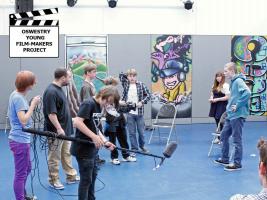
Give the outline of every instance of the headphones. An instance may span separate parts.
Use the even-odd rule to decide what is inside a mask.
[[[186,79],[186,73],[190,72],[189,71],[189,69],[188,65],[184,65],[184,64],[176,60],[167,60],[165,64],[165,68],[159,72],[160,77],[163,78],[176,74],[177,74],[178,78],[180,82],[184,82]]]
[[[190,72],[189,71],[189,67],[184,65],[185,64],[182,64],[182,68],[179,76],[179,80],[182,82],[184,82],[186,79],[186,73]]]

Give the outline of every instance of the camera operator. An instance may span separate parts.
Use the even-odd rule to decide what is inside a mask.
[[[145,124],[143,114],[144,116],[144,104],[145,104],[149,101],[151,96],[149,91],[145,84],[139,81],[137,81],[137,73],[135,69],[129,69],[126,74],[121,73],[119,77],[123,87],[123,90],[122,101],[127,102],[131,102],[136,104],[138,109],[134,111],[135,110],[131,110],[127,115],[127,123],[132,150],[138,150],[138,144],[139,142],[139,146],[142,152],[148,153],[149,151],[145,148],[144,131]],[[138,139],[138,143],[137,142],[136,132],[136,128],[139,134]]]
[[[116,145],[116,138],[122,148],[129,149],[129,146],[127,141],[126,126],[126,120],[123,113],[131,111],[128,109],[134,109],[135,107],[131,105],[129,106],[123,106],[119,105],[119,101],[115,101],[114,104],[107,105],[105,108],[106,114],[106,124],[104,134],[109,137],[109,141],[114,144]],[[118,158],[118,151],[119,150],[115,149],[111,152],[111,160],[112,164],[117,165],[121,164]],[[130,162],[135,162],[137,158],[130,156],[130,154],[126,151],[122,151],[122,153],[123,161]],[[105,85],[111,85],[115,86],[118,85],[118,81],[116,78],[110,77],[103,80],[101,81],[103,81]],[[117,98],[114,98],[118,100],[121,98],[117,90],[116,94]]]

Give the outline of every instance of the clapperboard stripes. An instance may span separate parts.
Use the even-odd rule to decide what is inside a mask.
[[[27,12],[15,13],[9,15],[9,21],[10,49],[10,57],[25,57],[29,58],[38,57],[49,57],[54,58],[59,56],[59,20],[44,20],[36,19],[36,17],[40,17],[54,14],[58,14],[58,8],[53,8],[51,9],[36,10]]]
[[[54,8],[52,9],[48,9],[38,10],[26,12],[11,14],[9,16],[10,22],[10,26],[58,26],[59,24],[58,20],[31,20],[26,18],[29,18],[46,15],[57,14],[58,12],[58,8]]]

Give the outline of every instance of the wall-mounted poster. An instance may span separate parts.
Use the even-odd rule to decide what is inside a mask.
[[[232,39],[232,46],[231,50],[232,56],[232,61],[236,63],[238,67],[238,71],[242,73],[246,76],[246,81],[252,92],[250,100],[250,115],[267,115],[266,104],[266,76],[267,64],[266,60],[267,56],[267,36],[234,36]]]
[[[72,71],[75,84],[78,91],[79,92],[81,88],[83,80],[83,75],[84,71],[83,70],[84,66],[90,63],[94,63],[97,67],[97,72],[96,76],[101,79],[105,78],[108,72],[107,63],[107,36],[67,36],[66,39],[67,46],[66,50],[67,58],[67,65]],[[93,82],[95,86],[97,92],[104,85],[100,80],[96,79]]]
[[[152,79],[152,118],[155,118],[161,106],[166,103],[171,103],[175,105],[177,109],[177,114],[176,118],[191,118],[192,100],[192,50],[191,35],[152,35],[152,51],[151,56],[152,64],[151,69]]]

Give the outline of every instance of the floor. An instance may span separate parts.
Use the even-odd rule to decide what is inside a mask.
[[[96,197],[100,200],[163,200],[225,200],[235,193],[257,193],[261,189],[257,174],[258,154],[256,146],[258,139],[262,136],[266,135],[267,122],[246,122],[243,135],[244,147],[243,170],[235,172],[225,172],[221,166],[214,165],[212,160],[220,154],[220,149],[215,149],[210,159],[207,155],[211,140],[211,133],[215,128],[214,124],[177,125],[178,139],[179,137],[178,146],[171,158],[166,159],[162,167],[157,170],[153,170],[155,165],[153,157],[138,155],[136,163],[123,163],[119,166],[115,166],[110,163],[108,150],[100,150],[100,157],[106,159],[106,163],[101,167],[96,185]],[[34,176],[31,182],[31,177],[28,178],[27,189],[31,194],[31,184],[35,193],[39,200],[56,199],[77,199],[77,184],[73,185],[66,185],[64,190],[59,192],[52,190],[49,187],[47,180],[47,168],[45,152],[40,149],[40,145],[37,146],[39,165],[32,175]],[[9,149],[7,135],[1,130],[0,135],[1,162],[0,163],[0,193],[3,197],[0,198],[4,200],[13,200],[14,198],[12,186],[14,169],[13,166],[13,158]],[[148,147],[151,153],[161,155],[165,148],[164,142],[159,143],[156,138]],[[61,173],[61,179],[65,184],[65,178],[63,173]],[[146,132],[146,139],[148,139],[150,132]],[[75,168],[77,168],[77,162],[73,159]]]

